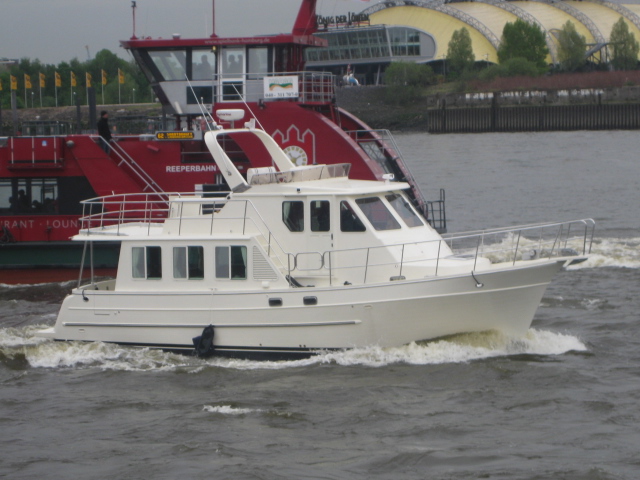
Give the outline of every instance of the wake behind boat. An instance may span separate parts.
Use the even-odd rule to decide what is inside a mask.
[[[200,194],[132,194],[98,198],[84,202],[83,228],[73,240],[86,242],[89,256],[94,242],[122,241],[117,278],[80,285],[64,300],[55,327],[41,331],[39,335],[57,340],[101,341],[192,353],[195,340],[198,353],[251,358],[286,358],[307,356],[319,351],[377,345],[387,347],[464,332],[496,330],[519,336],[529,328],[542,296],[553,275],[564,266],[583,260],[590,249],[594,226],[593,220],[519,227],[443,237],[432,228],[406,197],[407,183],[394,181],[391,174],[381,181],[349,180],[349,164],[296,166],[270,136],[251,123],[240,129],[223,129],[218,126],[205,134],[205,142],[231,190],[225,197],[211,197]],[[220,145],[231,138],[239,145],[247,145],[274,166],[249,169],[245,180]]]

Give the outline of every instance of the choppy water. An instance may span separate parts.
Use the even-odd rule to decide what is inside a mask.
[[[427,193],[446,187],[450,231],[551,220],[593,217],[599,223],[593,257],[587,262],[560,274],[546,293],[531,330],[522,338],[507,338],[495,333],[464,335],[391,349],[372,348],[324,355],[296,362],[257,362],[194,358],[100,344],[53,343],[32,337],[35,329],[54,322],[59,302],[71,285],[0,286],[0,478],[160,479],[356,479],[367,478],[402,479],[635,479],[639,476],[640,400],[640,214],[640,169],[634,132],[574,132],[539,134],[428,135],[407,133],[396,138]]]

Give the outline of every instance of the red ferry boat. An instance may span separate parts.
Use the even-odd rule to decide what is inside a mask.
[[[323,46],[326,41],[313,35],[316,30],[315,0],[303,0],[291,33],[255,37],[182,39],[176,35],[169,39],[133,38],[120,43],[130,51],[149,80],[164,109],[175,120],[175,128],[142,135],[120,135],[107,154],[103,148],[101,136],[93,135],[43,135],[0,138],[0,283],[33,283],[44,279],[54,281],[75,274],[82,260],[82,246],[68,240],[79,230],[80,200],[111,194],[208,191],[224,191],[226,185],[203,141],[203,131],[209,128],[209,115],[223,125],[252,119],[273,137],[297,164],[313,164],[321,158],[323,162],[352,163],[351,178],[380,179],[387,173],[413,185],[410,194],[415,205],[439,231],[446,230],[443,191],[435,201],[425,200],[388,131],[373,130],[356,117],[335,104],[336,81],[331,73],[305,71],[304,48]],[[224,147],[240,171],[270,165],[250,165],[243,152],[249,157],[254,145],[239,145],[230,140]],[[110,268],[117,264],[119,244],[111,244],[93,253],[96,268]]]

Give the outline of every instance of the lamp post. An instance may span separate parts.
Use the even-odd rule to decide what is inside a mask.
[[[132,97],[133,101],[131,102],[135,104],[135,88],[133,88],[132,91],[133,96]]]
[[[446,54],[444,54],[442,55],[443,61],[443,77],[445,84],[446,82]]]

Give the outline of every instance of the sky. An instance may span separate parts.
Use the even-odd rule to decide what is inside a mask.
[[[120,47],[119,40],[129,39],[133,32],[131,0],[0,0],[0,58],[40,60],[43,64],[56,64],[76,58],[82,62],[92,57],[100,50],[107,49],[126,59],[130,59],[129,53]],[[170,38],[172,34],[179,33],[183,38],[206,37],[212,34],[212,0],[136,0],[136,37]],[[216,0],[216,33],[220,36],[241,36],[290,32],[300,5],[300,0]],[[361,11],[379,0],[317,0],[317,13],[323,15],[335,15]]]

